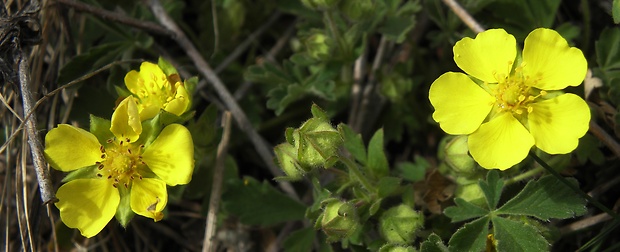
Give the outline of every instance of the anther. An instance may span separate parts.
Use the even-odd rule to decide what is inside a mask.
[[[113,178],[112,177],[112,175],[110,175],[106,178],[109,179]]]
[[[100,151],[103,153],[105,153],[105,149],[104,146],[100,145]]]
[[[117,184],[115,183],[112,184],[114,188],[117,188]]]
[[[120,143],[121,147],[123,145],[123,141],[121,139]]]
[[[113,139],[109,139],[105,142],[110,143],[114,142],[113,141]]]
[[[101,158],[104,159],[106,157],[105,153],[101,155]]]
[[[129,138],[128,138],[126,138],[126,142],[128,142],[129,144],[130,140]]]
[[[144,144],[142,144],[138,147],[143,148],[145,147]]]
[[[103,164],[99,164],[98,169],[101,170],[105,167],[104,166]]]
[[[99,177],[103,177],[103,175],[98,173],[96,175]]]
[[[128,183],[124,183],[124,186],[127,190],[128,186]]]
[[[127,151],[129,154],[132,154],[131,151],[132,150],[128,148]]]

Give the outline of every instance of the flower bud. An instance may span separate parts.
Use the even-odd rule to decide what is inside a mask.
[[[486,202],[484,195],[478,183],[474,182],[469,184],[461,184],[457,185],[455,192],[455,197],[464,199],[466,201],[478,206],[485,206]]]
[[[337,5],[340,0],[301,0],[302,4],[308,8],[316,10],[321,10],[330,9],[333,7]]]
[[[279,179],[296,181],[299,180],[305,175],[306,171],[303,170],[299,163],[297,159],[297,149],[292,145],[288,143],[282,143],[275,147],[274,150],[276,156],[280,167],[284,172],[288,176],[276,178]]]
[[[314,117],[305,122],[300,128],[294,131],[292,135],[295,148],[297,148],[298,160],[302,167],[307,171],[308,171],[316,167],[325,167],[330,158],[336,157],[338,148],[342,145],[343,141],[337,130],[324,118],[320,118]]]
[[[328,36],[321,30],[313,29],[307,36],[303,41],[304,45],[305,45],[307,54],[312,58],[318,60],[324,60],[328,59],[331,55],[331,51],[333,43],[330,37]]]
[[[401,245],[395,244],[387,244],[383,246],[377,251],[382,252],[416,252],[415,248],[414,247]]]
[[[424,216],[407,205],[401,204],[401,205],[393,207],[384,212],[380,218],[379,222],[380,224],[380,233],[385,240],[391,243],[410,244],[414,239],[415,232],[423,226],[424,222]]]
[[[327,241],[332,242],[350,237],[360,226],[356,208],[348,202],[344,202],[338,199],[332,198],[322,201],[325,205],[322,213],[317,220],[317,226],[322,229],[327,236]]]
[[[475,174],[478,170],[475,162],[471,156],[468,153],[469,150],[467,140],[467,136],[461,135],[462,136],[449,137],[447,138],[444,146],[440,151],[443,155],[443,160],[456,174],[454,175],[465,176],[470,176]]]

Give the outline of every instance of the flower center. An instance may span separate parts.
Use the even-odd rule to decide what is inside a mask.
[[[499,84],[493,93],[496,99],[496,107],[500,112],[507,111],[511,112],[515,116],[524,114],[525,113],[531,113],[534,108],[530,105],[533,101],[541,96],[546,95],[546,91],[531,87],[529,76],[524,76],[522,70],[523,64],[514,70],[515,71],[508,76],[496,76]]]
[[[146,164],[142,159],[141,154],[144,148],[144,145],[137,145],[130,143],[129,139],[119,141],[116,139],[111,139],[107,141],[112,145],[106,149],[104,146],[100,146],[101,155],[102,161],[96,163],[98,166],[98,171],[97,176],[110,180],[113,186],[116,187],[120,184],[128,189],[134,179],[141,179],[143,178],[140,172]]]
[[[166,108],[169,102],[175,99],[177,89],[177,85],[183,85],[183,82],[178,82],[172,83],[165,75],[157,76],[155,74],[151,74],[150,78],[144,80],[142,87],[136,94],[141,102],[137,105],[142,109],[153,106],[161,108]],[[184,99],[184,97],[180,97],[178,98]],[[174,78],[172,81],[176,81]]]

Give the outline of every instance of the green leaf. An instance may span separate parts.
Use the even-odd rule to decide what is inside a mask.
[[[367,158],[368,162],[367,165],[370,172],[377,178],[385,176],[389,173],[389,165],[386,158],[384,150],[383,135],[383,129],[379,129],[373,136],[370,141],[368,145],[368,154]]]
[[[166,76],[170,76],[174,74],[178,74],[178,73],[176,69],[170,62],[166,61],[163,57],[159,57],[158,62],[159,63],[157,63],[160,69],[162,69],[162,70]]]
[[[110,131],[111,125],[111,121],[92,115],[90,115],[90,132],[96,136],[99,142],[100,143],[101,143],[105,146],[107,142],[107,140],[114,138],[114,134]]]
[[[595,43],[597,62],[603,72],[607,72],[611,70],[620,68],[620,29],[616,27],[613,28],[605,29],[601,34],[599,38]]]
[[[344,146],[351,155],[359,162],[363,165],[367,165],[366,148],[362,140],[361,135],[356,133],[347,125],[342,123],[338,125],[338,130],[344,140]]]
[[[602,165],[605,161],[605,157],[600,148],[600,144],[599,140],[590,134],[586,134],[579,140],[579,144],[575,152],[577,158],[580,164],[585,164],[589,159],[593,163],[598,165]]]
[[[454,200],[457,206],[451,206],[445,209],[444,214],[448,217],[452,219],[452,222],[456,222],[479,217],[486,215],[490,212],[473,204],[468,202],[461,198],[457,198]]]
[[[530,251],[534,252],[539,251],[548,251],[548,243],[542,235],[533,226],[525,224],[521,222],[499,217],[496,217],[492,219],[494,234],[494,238],[497,242],[497,251]]]
[[[400,173],[400,177],[406,180],[413,182],[421,181],[425,178],[426,170],[431,166],[426,159],[420,156],[414,156],[414,162],[403,162],[396,164],[396,168]]]
[[[488,233],[489,224],[489,217],[483,217],[476,220],[466,224],[461,228],[456,231],[449,241],[449,251],[483,251],[486,246],[486,241]]]
[[[394,192],[400,187],[401,179],[396,177],[383,177],[379,180],[378,189],[378,195],[380,198],[384,198],[389,196]]]
[[[440,237],[434,233],[432,233],[421,245],[420,251],[423,252],[449,252],[448,247],[446,247]]]
[[[265,182],[261,183],[250,177],[246,177],[242,180],[238,180],[228,186],[228,190],[222,196],[223,202],[222,206],[228,212],[237,215],[242,223],[250,225],[270,226],[276,224],[288,221],[303,219],[306,210],[306,206],[288,197],[272,187],[269,183]]]
[[[113,42],[93,47],[81,54],[76,56],[61,68],[58,78],[58,84],[65,84],[78,78],[106,64],[111,62],[125,50],[128,46],[126,42]]]
[[[406,16],[401,17],[397,16],[388,16],[383,26],[378,29],[379,32],[386,36],[387,39],[394,41],[397,43],[402,43],[405,39],[408,32],[413,29],[415,23],[415,19],[411,16],[408,17]]]
[[[293,231],[287,238],[283,243],[284,251],[292,251],[297,252],[312,251],[313,243],[316,235],[316,231],[311,227],[307,227],[299,230]]]
[[[497,170],[491,170],[487,175],[487,181],[478,181],[481,189],[485,195],[489,209],[495,209],[499,201],[501,194],[503,186],[503,180],[500,179]]]
[[[536,181],[530,181],[521,192],[501,207],[495,211],[498,214],[502,214],[523,215],[535,217],[542,220],[546,220],[553,218],[565,219],[584,214],[587,210],[585,206],[586,203],[584,199],[575,193],[558,179],[550,175],[542,178]],[[566,178],[572,183],[577,185],[577,180],[570,178]]]

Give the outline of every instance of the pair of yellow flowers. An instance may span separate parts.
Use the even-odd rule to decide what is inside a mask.
[[[164,127],[159,134],[143,131],[143,123],[155,117],[163,110],[178,116],[189,110],[191,98],[183,83],[179,81],[178,75],[167,76],[157,64],[143,62],[139,71],[132,70],[125,76],[125,84],[131,95],[123,99],[117,106],[110,121],[91,116],[91,132],[66,124],[62,124],[48,132],[45,138],[45,156],[52,167],[60,171],[71,172],[65,180],[70,180],[57,190],[58,201],[56,205],[60,211],[61,219],[68,227],[78,228],[84,237],[91,237],[99,233],[114,216],[128,221],[134,213],[159,221],[164,217],[162,211],[167,204],[168,196],[166,187],[190,183],[194,165],[193,144],[191,135],[187,128],[179,124],[171,124]]]

